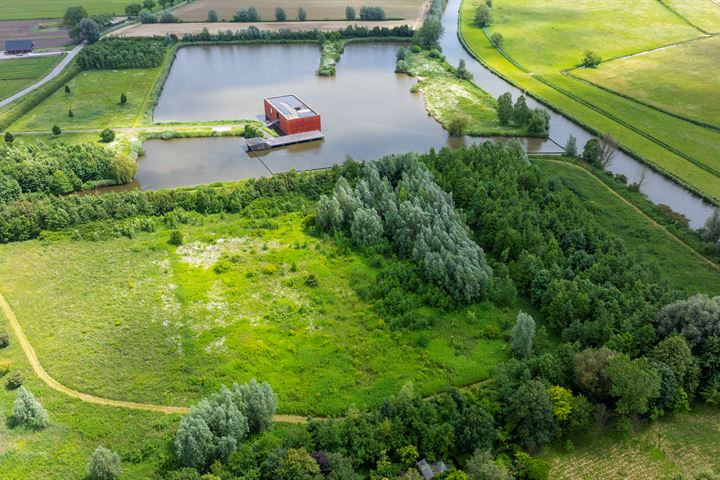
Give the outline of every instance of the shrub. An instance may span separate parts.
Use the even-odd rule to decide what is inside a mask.
[[[276,21],[280,22],[284,22],[287,21],[287,15],[285,9],[281,7],[277,7],[275,11],[275,17]]]
[[[310,274],[305,278],[304,283],[305,285],[311,288],[314,288],[320,285],[317,278],[315,274]]]
[[[451,119],[447,127],[448,133],[452,136],[460,137],[464,135],[469,122],[469,118],[465,115],[459,114],[455,114]]]
[[[585,50],[581,65],[587,68],[595,68],[602,62],[602,58],[594,52],[590,50]]]
[[[17,392],[15,400],[13,404],[12,416],[14,421],[18,424],[30,428],[42,429],[46,427],[49,423],[47,412],[37,401],[32,393],[24,386],[20,386]]]
[[[374,7],[362,6],[360,10],[360,19],[364,21],[382,21],[386,19],[386,15],[384,9],[381,7]]]
[[[61,135],[62,131],[60,127],[58,125],[54,125],[51,130],[53,135],[56,136],[57,136]]]
[[[9,336],[7,332],[3,331],[1,332],[0,333],[0,349],[9,346]]]
[[[351,21],[355,20],[356,16],[356,12],[355,8],[351,6],[347,6],[345,12],[346,16],[346,20]]]
[[[474,19],[475,25],[481,28],[486,28],[491,24],[492,18],[491,9],[485,4],[481,4],[477,6]]]
[[[120,105],[124,105],[127,104],[127,96],[125,93],[121,93],[120,98]]]
[[[168,11],[164,11],[160,16],[159,19],[159,23],[167,24],[172,23],[177,23],[178,19]]]
[[[147,10],[143,10],[139,13],[138,17],[141,23],[146,24],[153,24],[157,23],[157,17]]]
[[[502,34],[498,32],[495,32],[491,35],[490,39],[493,45],[497,48],[502,48],[502,47],[504,43],[504,38]]]
[[[255,7],[251,7],[245,10],[238,10],[233,18],[234,21],[246,23],[251,22],[259,22],[261,19],[259,13]]]
[[[179,246],[183,244],[184,240],[183,233],[178,230],[174,230],[170,232],[170,237],[168,241],[169,245]]]
[[[120,458],[118,454],[106,448],[98,446],[92,455],[88,467],[88,474],[91,480],[115,480],[120,477],[121,471]]]
[[[7,383],[7,388],[10,390],[14,390],[22,386],[23,382],[23,378],[20,372],[15,372],[8,378]]]
[[[101,142],[105,143],[109,143],[115,140],[116,135],[114,131],[111,129],[107,129],[106,127],[100,134],[100,136]]]
[[[301,21],[306,21],[307,19],[307,12],[304,7],[300,7],[298,10],[298,20]]]
[[[208,10],[208,14],[207,18],[208,22],[217,22],[218,20],[218,16],[217,12],[213,9]]]
[[[12,144],[14,141],[14,136],[11,132],[7,131],[6,131],[4,135],[4,139],[6,144]]]

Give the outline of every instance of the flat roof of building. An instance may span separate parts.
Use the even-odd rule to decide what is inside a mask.
[[[266,98],[266,100],[288,119],[303,118],[316,116],[319,115],[315,112],[296,96],[292,94],[284,95]]]
[[[30,40],[5,40],[5,51],[28,50],[33,50],[33,42]]]

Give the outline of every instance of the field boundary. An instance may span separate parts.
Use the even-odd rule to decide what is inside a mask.
[[[710,33],[698,26],[693,23],[688,19],[669,5],[662,0],[657,0],[661,5],[673,14],[682,20],[690,26],[703,33],[708,34]]]
[[[648,215],[634,203],[624,197],[613,188],[603,181],[594,173],[583,166],[569,161],[553,159],[546,156],[532,156],[532,160],[550,162],[567,166],[583,172],[592,178],[624,203],[629,206],[637,213],[656,227],[677,243],[681,245],[696,257],[714,269],[720,271],[720,264],[716,263],[699,252],[689,244],[668,230],[666,226],[660,223]]]
[[[562,109],[543,97],[543,96],[520,85],[503,73],[485,61],[468,43],[463,33],[463,14],[461,5],[460,10],[457,35],[466,52],[491,72],[519,90],[541,103],[551,110],[567,118],[594,135],[602,135],[600,131],[577,116]],[[673,173],[662,167],[631,148],[621,144],[618,148],[654,171],[666,177],[700,198],[714,205],[720,205],[720,199],[713,196],[688,183]],[[497,50],[509,63],[513,62],[505,56],[502,51]],[[493,46],[485,32],[485,36],[488,41]]]

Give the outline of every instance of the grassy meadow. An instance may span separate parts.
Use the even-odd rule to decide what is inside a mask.
[[[563,74],[562,72],[579,64],[584,50],[591,49],[606,59],[627,55],[673,43],[697,38],[704,35],[655,0],[643,0],[619,9],[607,0],[593,0],[589,2],[571,2],[567,0],[554,0],[532,3],[515,0],[500,0],[493,3],[494,22],[489,32],[500,32],[505,40],[503,51],[514,63],[491,45],[484,32],[473,24],[474,2],[467,0],[462,3],[461,34],[474,53],[489,66],[525,90],[530,92],[579,121],[600,132],[611,132],[624,146],[684,183],[712,198],[720,199],[717,153],[720,149],[720,133],[687,122]],[[707,99],[699,98],[695,103],[703,103]]]
[[[717,82],[708,81],[708,74],[720,64],[720,38],[714,37],[680,46],[636,56],[603,63],[596,69],[580,69],[573,73],[579,77],[647,103],[685,117],[720,126],[720,102],[710,101],[717,93]],[[697,101],[704,98],[709,101]]]
[[[487,304],[475,305],[450,314],[425,307],[416,314],[432,320],[435,325],[421,330],[391,331],[366,294],[376,280],[383,259],[358,255],[341,243],[313,237],[302,230],[304,212],[297,211],[272,219],[254,219],[249,214],[197,217],[195,224],[181,227],[187,242],[178,248],[168,245],[169,230],[162,228],[154,233],[139,233],[134,239],[34,241],[0,247],[0,276],[5,294],[49,374],[73,389],[104,397],[173,405],[189,405],[222,383],[243,382],[253,377],[271,382],[280,399],[282,413],[313,414],[341,414],[353,403],[361,406],[374,405],[398,391],[406,381],[413,381],[421,392],[430,394],[451,385],[465,385],[488,378],[495,364],[507,356],[505,331],[512,325],[517,312],[498,310]]]
[[[710,33],[720,33],[720,4],[713,0],[660,0],[681,15],[694,25]]]
[[[544,173],[558,177],[568,188],[589,205],[600,223],[622,239],[630,251],[644,261],[655,262],[662,277],[674,287],[689,296],[695,293],[704,293],[711,296],[720,295],[720,272],[704,262],[680,245],[659,227],[640,214],[631,206],[624,202],[614,194],[599,180],[586,170],[574,163],[538,158],[534,161]]]
[[[39,80],[50,72],[57,63],[62,59],[62,55],[56,56],[43,56],[6,60],[0,61],[0,100],[7,98]]]
[[[53,125],[58,125],[62,130],[83,129],[100,129],[108,127],[131,127],[140,121],[151,91],[159,73],[159,68],[151,69],[105,70],[82,71],[66,84],[72,89],[68,95],[62,87],[12,125],[8,130],[37,132],[50,131]],[[127,101],[125,105],[120,105],[120,95],[126,93]],[[73,111],[74,117],[69,117],[69,109]]]
[[[208,11],[213,8],[218,14],[219,19],[230,21],[237,10],[253,7],[257,8],[262,21],[275,21],[275,7],[281,7],[285,9],[289,20],[297,20],[298,9],[302,6],[306,10],[308,20],[345,20],[345,8],[350,5],[355,7],[358,16],[362,5],[382,6],[388,18],[414,20],[419,16],[423,0],[404,0],[382,1],[369,4],[354,0],[279,0],[272,2],[252,0],[197,0],[177,9],[174,14],[185,21],[206,21]]]
[[[588,479],[619,480],[625,479],[672,480],[680,478],[714,478],[710,477],[695,477],[699,474],[720,470],[720,409],[707,407],[698,407],[692,414],[676,414],[663,418],[627,437],[608,431],[591,432],[575,444],[575,450],[570,453],[563,452],[561,448],[549,449],[542,457],[551,463],[550,478],[560,480]]]
[[[12,1],[11,0],[0,2],[0,20],[18,20],[52,18],[62,18],[67,7],[71,5],[80,5],[87,9],[90,14],[113,13],[120,15],[124,15],[124,9],[128,2],[127,0],[50,0]]]

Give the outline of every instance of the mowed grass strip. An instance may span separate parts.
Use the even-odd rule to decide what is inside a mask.
[[[506,334],[517,311],[501,311],[487,304],[475,305],[449,314],[429,308],[416,313],[435,320],[434,326],[412,331],[391,331],[370,300],[364,300],[379,271],[365,259],[333,241],[311,237],[302,230],[303,213],[292,213],[276,219],[259,222],[237,215],[205,217],[200,225],[182,227],[187,243],[180,249],[167,244],[169,232],[142,233],[132,240],[27,242],[0,247],[2,289],[49,374],[71,388],[103,397],[172,405],[189,405],[220,385],[254,378],[269,381],[279,394],[281,413],[339,415],[351,405],[374,406],[412,380],[423,394],[432,394],[451,385],[464,385],[487,379],[497,362],[507,357]]]
[[[542,82],[531,73],[523,72],[502,55],[489,41],[483,30],[473,24],[475,2],[464,0],[461,9],[461,33],[470,50],[490,67],[523,89],[530,92],[591,128],[601,132],[611,132],[626,147],[693,188],[720,202],[720,183],[715,175],[701,166],[693,163],[633,129],[619,123],[611,117],[591,107],[597,105],[643,132],[657,136],[681,150],[688,149],[694,155],[698,154],[699,162],[717,162],[716,153],[720,147],[720,137],[705,128],[697,126],[650,108],[562,74],[559,69],[554,73],[547,74],[551,82],[556,82],[562,90],[570,91],[578,100],[549,85]],[[494,26],[492,31],[500,31],[507,38],[504,30]],[[678,17],[669,12],[667,13],[686,26]],[[582,104],[582,98],[590,104]],[[657,7],[667,11],[661,4]]]
[[[45,56],[6,60],[0,61],[0,100],[7,98],[39,80],[48,74],[53,68],[63,57],[61,54],[56,56]]]
[[[667,5],[690,22],[695,25],[710,33],[720,33],[720,4],[713,0],[661,0]]]
[[[68,95],[62,87],[10,127],[10,131],[28,131],[33,132],[50,131],[53,125],[59,125],[63,130],[82,129],[100,129],[108,127],[128,127],[132,126],[157,78],[159,68],[151,69],[105,70],[83,71],[66,84],[72,89]],[[120,105],[120,98],[123,93],[128,97],[125,105]],[[71,108],[74,116],[68,116]]]
[[[713,37],[691,43],[650,53],[603,63],[596,69],[580,69],[573,73],[579,77],[679,115],[720,126],[720,84],[712,73],[720,63],[720,37]]]
[[[533,162],[538,165],[543,172],[559,178],[572,191],[585,202],[601,224],[621,237],[628,249],[645,262],[655,262],[663,279],[669,282],[672,286],[688,295],[703,293],[712,296],[720,294],[720,271],[713,268],[679,244],[664,231],[615,195],[598,179],[589,172],[573,163],[539,158],[534,158]]]
[[[62,18],[67,7],[74,5],[80,5],[87,9],[89,14],[112,13],[119,15],[124,15],[124,8],[129,2],[126,0],[74,0],[70,1],[66,0],[5,0],[0,3],[0,20],[11,20],[57,18]]]
[[[661,418],[629,436],[623,436],[613,432],[608,427],[607,431],[590,433],[577,442],[573,453],[563,453],[560,448],[550,448],[542,457],[551,463],[550,478],[560,480],[589,479],[617,480],[628,479],[651,479],[694,478],[702,472],[717,472],[720,467],[720,409],[708,407],[697,407],[694,413],[675,414]]]
[[[218,14],[220,20],[232,21],[234,15],[238,10],[256,7],[263,21],[275,21],[275,8],[280,7],[285,9],[288,20],[297,20],[298,11],[300,7],[305,8],[308,20],[342,20],[346,19],[345,10],[347,6],[354,6],[359,19],[361,5],[369,5],[383,7],[388,18],[397,19],[415,20],[419,16],[424,0],[388,0],[365,3],[355,0],[277,0],[273,2],[252,0],[197,0],[172,12],[184,21],[206,21],[209,9],[214,9]]]

